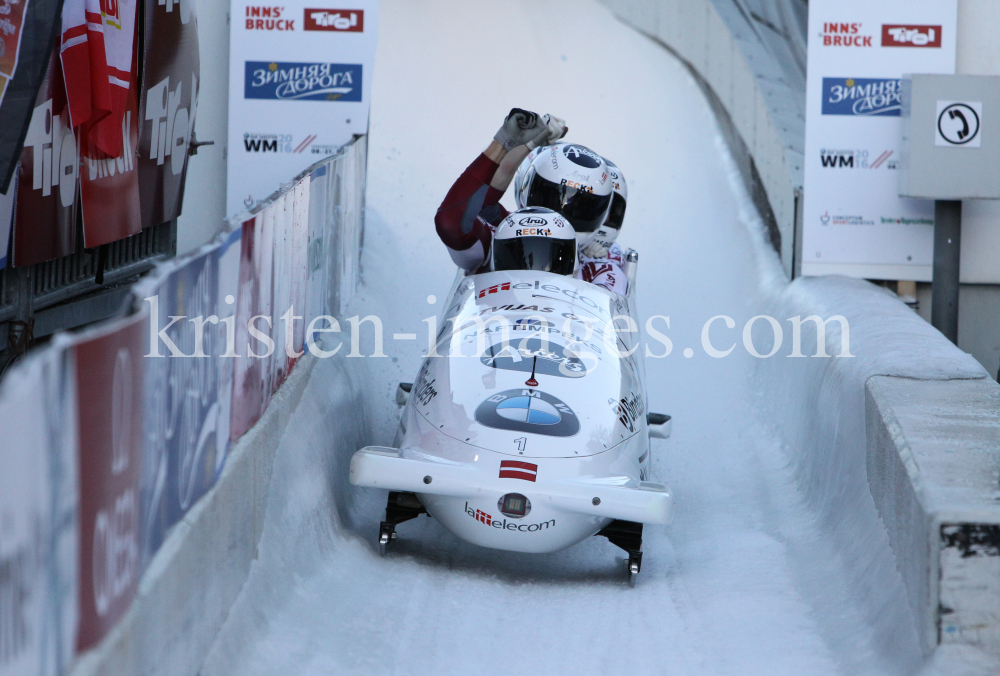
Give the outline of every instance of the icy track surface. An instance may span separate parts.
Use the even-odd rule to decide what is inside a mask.
[[[371,122],[368,200],[362,287],[348,314],[381,316],[389,359],[330,359],[319,363],[276,458],[268,512],[255,568],[202,670],[203,675],[456,674],[728,674],[739,675],[912,674],[922,665],[902,589],[873,507],[863,510],[866,532],[875,533],[872,571],[861,571],[883,595],[869,602],[849,581],[854,575],[823,536],[820,520],[801,495],[788,453],[772,432],[782,420],[759,425],[761,390],[752,359],[739,343],[727,359],[711,359],[700,346],[701,327],[713,315],[729,315],[738,321],[715,345],[737,343],[745,320],[766,311],[763,296],[785,282],[739,182],[706,101],[687,71],[664,50],[617,22],[607,11],[589,0],[480,2],[382,0]],[[555,113],[568,121],[571,140],[586,144],[619,164],[629,181],[630,201],[621,243],[639,249],[639,307],[643,315],[670,315],[673,352],[664,359],[647,358],[649,409],[674,415],[673,439],[653,442],[653,480],[670,484],[676,495],[676,519],[670,528],[647,527],[642,571],[636,589],[627,587],[619,550],[600,537],[551,556],[491,551],[463,543],[426,517],[402,525],[391,555],[381,560],[374,543],[386,493],[347,485],[347,461],[359,445],[392,443],[399,412],[392,399],[397,381],[413,381],[426,343],[424,318],[438,313],[455,271],[434,232],[433,213],[453,180],[484,147],[511,106]],[[417,342],[392,341],[394,332],[418,333]],[[942,673],[962,660],[957,648]]]

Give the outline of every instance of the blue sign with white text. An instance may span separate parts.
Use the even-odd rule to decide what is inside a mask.
[[[245,92],[243,96],[247,99],[338,101],[360,102],[362,98],[362,64],[352,64],[275,62],[246,61],[245,66]]]
[[[900,90],[901,80],[897,78],[823,78],[822,89],[822,115],[879,116],[900,116],[901,111]]]

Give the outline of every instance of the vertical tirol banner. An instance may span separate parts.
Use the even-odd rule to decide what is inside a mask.
[[[80,505],[79,629],[76,648],[81,651],[97,643],[125,613],[135,595],[141,571],[140,546],[140,474],[142,457],[144,354],[149,313],[138,313],[131,317],[111,323],[82,336],[75,347],[76,380],[78,389]]]
[[[172,220],[180,214],[191,137],[195,122],[200,75],[200,61],[195,0],[145,0],[144,49],[144,69],[139,115],[139,151],[137,159],[142,223],[144,228]]]
[[[22,267],[73,254],[76,247],[76,200],[78,177],[78,142],[71,125],[57,49],[49,57],[49,66],[38,93],[25,138],[17,178],[17,193],[11,250],[14,266]]]
[[[366,134],[378,22],[378,0],[357,0],[329,5],[320,0],[296,0],[283,6],[261,6],[250,0],[231,0],[227,214],[234,215],[256,206],[285,182],[351,140],[354,134]]]
[[[912,73],[951,73],[955,72],[957,0],[812,0],[809,4],[809,25],[802,245],[802,275],[840,274],[861,278],[930,281],[933,251],[933,201],[899,198],[897,166],[900,153],[900,76]]]

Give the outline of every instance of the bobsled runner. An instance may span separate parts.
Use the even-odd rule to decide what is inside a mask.
[[[349,471],[351,484],[390,490],[379,538],[381,553],[396,537],[396,526],[426,512],[459,538],[484,547],[523,552],[554,552],[599,534],[626,551],[629,580],[633,586],[642,564],[642,524],[668,524],[672,516],[672,495],[666,486],[649,481],[650,437],[668,437],[670,416],[647,412],[643,351],[639,343],[634,301],[636,252],[630,252],[625,272],[630,281],[628,295],[622,296],[571,277],[530,270],[481,273],[456,279],[434,350],[425,359],[413,384],[400,384],[396,402],[404,406],[394,447],[366,447],[354,454]]]

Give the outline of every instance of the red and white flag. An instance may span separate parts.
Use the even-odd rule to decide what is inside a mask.
[[[126,109],[130,83],[135,29],[136,0],[65,0],[62,15],[61,59],[72,124],[74,128],[89,122],[91,132],[88,141],[110,157],[117,157],[122,151],[121,123]]]
[[[537,473],[537,465],[531,463],[520,461],[509,461],[505,460],[501,462],[499,478],[505,478],[520,479],[528,481],[535,482]]]

